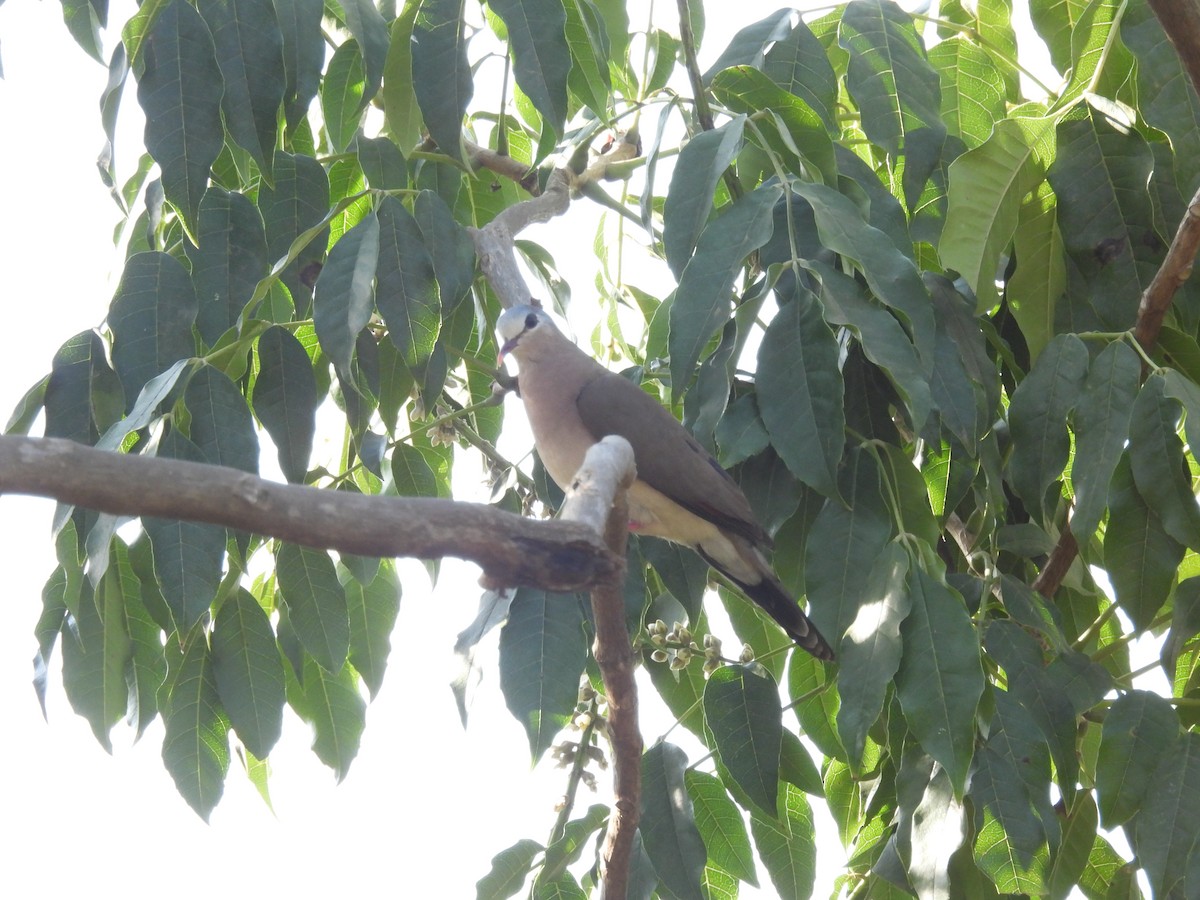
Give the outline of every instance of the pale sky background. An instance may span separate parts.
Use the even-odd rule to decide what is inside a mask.
[[[52,502],[5,496],[0,502],[8,625],[0,635],[0,708],[7,723],[0,802],[11,831],[0,854],[0,895],[19,896],[35,890],[58,896],[114,893],[199,898],[223,889],[237,897],[267,890],[279,896],[471,897],[492,856],[520,838],[546,839],[566,776],[558,770],[530,772],[525,734],[504,708],[495,671],[495,632],[478,654],[485,673],[468,730],[462,730],[448,685],[455,634],[473,618],[479,593],[475,568],[447,559],[437,591],[431,594],[422,565],[402,563],[405,590],[384,689],[369,709],[361,749],[342,785],[310,752],[310,729],[290,712],[271,759],[274,812],[266,807],[233,760],[222,800],[207,825],[182,801],[161,762],[161,720],[136,745],[124,724],[114,728],[111,757],[96,742],[85,720],[74,715],[61,688],[56,647],[44,721],[30,683],[42,584],[55,566],[49,532]],[[104,140],[97,106],[107,73],[76,46],[62,22],[60,2],[11,0],[0,6],[0,124],[0,331],[6,346],[0,361],[0,421],[4,421],[28,386],[48,370],[53,353],[66,338],[103,321],[122,262],[110,239],[120,214],[93,165]],[[715,58],[735,30],[785,5],[774,0],[743,0],[736,4],[709,2],[708,36],[701,51],[702,68]],[[819,865],[815,896],[827,896],[845,858],[832,824],[818,801]],[[119,170],[127,175],[140,154],[140,119],[130,78],[117,148]],[[591,261],[581,274],[570,266],[576,306],[586,306],[593,295]],[[649,741],[670,723],[644,688],[645,721],[664,723],[643,730]],[[119,28],[133,4],[114,1],[111,21]],[[761,893],[744,889],[743,897],[775,895],[760,865]],[[573,240],[592,246],[593,217]],[[465,491],[474,477],[466,461],[457,468]],[[678,730],[671,735],[696,759],[698,744],[688,745]],[[594,799],[582,793],[576,804],[580,814]],[[660,14],[673,13],[674,3],[659,2]],[[553,227],[527,236],[546,241]],[[732,9],[737,20],[720,22],[723,11]]]

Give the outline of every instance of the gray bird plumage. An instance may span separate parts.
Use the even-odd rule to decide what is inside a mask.
[[[496,326],[502,342],[501,357],[515,356],[519,367],[519,387],[541,459],[551,477],[562,487],[569,485],[590,446],[611,433],[624,437],[633,446],[638,477],[629,494],[631,531],[665,538],[692,548],[763,608],[797,644],[821,660],[833,660],[833,650],[780,582],[765,555],[772,543],[737,484],[661,404],[627,379],[608,371],[564,336],[544,311],[532,306],[516,306],[503,313]]]

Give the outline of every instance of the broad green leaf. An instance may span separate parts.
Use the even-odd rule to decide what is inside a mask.
[[[521,891],[528,876],[532,870],[534,861],[543,851],[543,846],[530,839],[523,839],[492,857],[490,871],[476,883],[477,896],[500,899],[514,896]]]
[[[405,159],[395,142],[385,137],[369,138],[359,137],[355,143],[358,160],[367,182],[373,190],[402,190],[408,187],[408,173]]]
[[[896,693],[909,728],[924,750],[947,770],[956,796],[961,796],[972,757],[975,728],[974,717],[984,686],[977,632],[960,597],[939,578],[914,565],[909,569],[908,582],[911,610],[900,626],[904,650],[895,678]]]
[[[113,365],[122,383],[127,404],[131,403],[145,384],[178,360],[194,356],[195,347],[191,329],[197,314],[197,302],[190,278],[180,262],[164,253],[147,252],[133,255],[127,261],[108,314],[108,323],[113,335]]]
[[[759,68],[782,89],[800,98],[819,115],[823,123],[832,131],[835,126],[835,112],[837,96],[837,79],[821,44],[805,22],[800,19],[786,37],[776,37],[775,43],[767,51]]]
[[[772,882],[780,897],[807,897],[812,895],[815,880],[817,851],[812,810],[803,792],[793,785],[781,781],[779,788],[778,806],[780,813],[778,820],[769,819],[757,812],[751,813],[751,833],[757,850]]]
[[[192,378],[185,389],[183,398],[191,415],[190,440],[199,448],[208,462],[257,474],[259,446],[250,410],[241,391],[225,374],[211,366],[203,366]]]
[[[473,79],[467,56],[463,22],[464,0],[420,0],[411,37],[411,75],[416,98],[429,133],[442,152],[455,159],[460,158],[463,120],[473,92]]]
[[[196,229],[197,247],[186,241],[184,247],[191,265],[191,276],[198,304],[196,325],[205,344],[212,348],[225,332],[238,325],[243,310],[259,282],[268,273],[269,261],[262,219],[254,205],[245,195],[227,191],[213,184],[200,202]]]
[[[1196,836],[1200,828],[1200,735],[1190,731],[1183,735],[1165,756],[1153,775],[1141,813],[1134,822],[1132,843],[1156,897],[1193,896],[1200,887],[1200,871],[1195,858]]]
[[[1079,399],[1088,367],[1088,352],[1082,341],[1073,334],[1064,334],[1057,337],[1047,346],[1032,369],[1013,394],[1009,408],[1009,421],[1012,440],[1012,451],[1009,465],[1011,485],[1030,511],[1040,516],[1044,513],[1046,488],[1060,476],[1068,459],[1069,441],[1066,424],[1067,416]]]
[[[289,702],[305,720],[311,724],[314,732],[313,751],[321,761],[333,770],[339,783],[344,778],[357,753],[365,723],[366,703],[361,694],[356,674],[350,666],[343,666],[337,674],[332,674],[311,657],[305,660],[302,696],[289,697]]]
[[[165,732],[162,754],[164,764],[186,802],[206,821],[221,798],[230,760],[228,737],[229,721],[220,703],[208,645],[203,633],[194,633],[188,641],[184,652],[170,676],[169,699],[164,716]]]
[[[390,41],[388,24],[372,0],[338,0],[343,12],[345,25],[354,38],[362,57],[362,70],[365,76],[365,89],[362,93],[359,109],[364,109],[379,91],[383,77]]]
[[[1127,822],[1142,810],[1151,798],[1150,792],[1158,766],[1173,753],[1179,742],[1180,722],[1172,706],[1164,699],[1147,691],[1135,690],[1122,695],[1111,706],[1105,718],[1096,766],[1096,787],[1101,821],[1105,828],[1112,829]]]
[[[289,130],[294,129],[307,112],[312,99],[316,96],[325,59],[325,46],[321,28],[323,4],[320,0],[273,0],[282,43],[281,52],[284,70],[284,85],[283,98],[286,123]]]
[[[729,796],[721,782],[716,776],[695,770],[689,770],[684,773],[687,792],[692,802],[695,822],[704,844],[710,863],[740,880],[758,886],[757,875],[746,827],[740,811]]]
[[[899,544],[892,543],[870,563],[870,575],[856,616],[842,637],[838,652],[838,687],[842,702],[837,715],[838,730],[853,766],[861,766],[868,733],[882,712],[887,689],[900,664],[902,648],[900,628],[909,611],[911,603],[906,586],[909,564],[907,554]]]
[[[1114,0],[1091,0],[1072,27],[1070,36],[1072,66],[1067,84],[1062,88],[1054,105],[1055,109],[1064,109],[1089,92],[1112,98],[1126,86],[1134,64],[1132,56],[1118,38],[1116,26],[1126,5]]]
[[[162,170],[162,183],[167,199],[178,209],[185,223],[194,226],[211,167],[225,142],[221,116],[223,81],[210,31],[196,9],[181,0],[173,0],[158,14],[138,49],[142,69],[138,81],[138,98],[146,117],[145,146]]]
[[[337,577],[333,563],[327,552],[280,541],[275,552],[276,573],[280,593],[288,611],[290,623],[305,650],[330,674],[342,671],[349,649],[350,637],[349,611],[345,592]]]
[[[1063,832],[1062,843],[1054,857],[1049,880],[1049,892],[1051,897],[1060,900],[1067,897],[1080,879],[1097,838],[1098,817],[1096,803],[1090,791],[1081,791],[1076,796],[1075,801],[1067,817]]]
[[[1029,5],[1032,23],[1038,34],[1047,45],[1053,65],[1061,73],[1067,72],[1072,64],[1071,46],[1073,30],[1078,24],[1091,0],[1037,0]]]
[[[315,419],[318,402],[316,381],[309,358],[300,342],[287,330],[278,326],[271,326],[258,339],[259,372],[253,388],[253,406],[255,414],[277,447],[280,467],[289,482],[304,483],[312,448],[316,425]]]
[[[323,167],[313,157],[276,152],[273,167],[274,187],[263,185],[259,193],[259,207],[265,226],[269,258],[276,263],[290,254],[293,242],[310,229],[322,222],[330,208],[330,191],[328,177]],[[325,252],[328,235],[328,229],[321,229],[297,253],[294,259],[278,275],[291,293],[298,312],[306,310]]]
[[[976,832],[974,854],[976,864],[1001,892],[1041,895],[1049,869],[1045,839],[1038,819],[1030,805],[1012,761],[985,744],[976,754],[971,780],[971,798],[975,807]]]
[[[642,758],[642,790],[639,829],[645,849],[662,883],[680,900],[698,900],[702,897],[700,882],[707,856],[706,849],[695,822],[692,802],[685,785],[686,754],[679,747],[660,741],[646,751]]]
[[[122,598],[119,588],[114,590],[111,579],[104,579],[94,592],[89,579],[83,579],[77,613],[63,630],[63,685],[69,702],[76,713],[88,720],[94,735],[106,751],[111,752],[110,734],[112,727],[126,713],[128,697],[125,673],[133,652],[122,613]]]
[[[610,97],[612,89],[608,63],[611,53],[607,31],[595,5],[588,0],[564,0],[566,18],[564,33],[570,52],[572,65],[568,77],[570,91],[580,103],[590,108],[597,116],[604,117],[611,107]]]
[[[837,174],[832,142],[826,127],[817,113],[802,99],[779,87],[765,74],[747,65],[721,71],[712,82],[711,89],[714,95],[736,112],[755,116],[762,131],[767,120],[761,114],[769,109],[775,116],[776,140],[771,140],[771,129],[767,130],[769,147],[786,161],[795,173],[836,185]]]
[[[221,579],[226,547],[226,528],[215,525],[149,517],[143,517],[143,525],[150,540],[153,554],[155,576],[176,627],[181,634],[186,634],[208,609],[215,597]],[[157,456],[196,462],[211,462],[198,446],[173,429],[159,442]]]
[[[715,439],[718,446],[718,459],[723,467],[729,468],[759,453],[766,448],[769,442],[769,437],[761,419],[755,394],[746,394],[731,402],[715,428]]]
[[[314,323],[321,346],[344,377],[350,370],[355,342],[359,333],[369,322],[375,299],[374,282],[380,249],[380,223],[376,215],[368,215],[335,244],[316,282],[314,294]]]
[[[663,209],[663,240],[666,259],[676,278],[680,278],[694,251],[712,210],[714,191],[723,174],[737,154],[741,146],[745,117],[739,115],[717,129],[702,132],[684,144],[675,166]]]
[[[430,255],[438,284],[444,318],[448,318],[467,296],[475,276],[475,246],[470,234],[454,218],[450,210],[437,194],[423,190],[414,201],[414,216],[420,229],[424,245]]]
[[[891,536],[892,518],[882,498],[881,477],[875,458],[868,451],[856,448],[851,450],[839,474],[839,493],[846,506],[832,499],[825,504],[809,532],[809,540],[805,550],[805,578],[810,616],[836,652],[846,630],[857,617],[870,575],[870,568],[861,561],[875,559],[883,551]]]
[[[1156,372],[1146,380],[1133,403],[1130,421],[1128,454],[1135,485],[1148,506],[1156,513],[1167,533],[1177,541],[1195,549],[1200,548],[1200,513],[1185,466],[1183,444],[1177,433],[1181,410],[1178,402],[1165,394],[1165,379]]]
[[[394,448],[391,460],[391,472],[396,491],[400,496],[427,497],[438,497],[437,476],[424,455],[419,449],[409,444],[400,443]]]
[[[1119,462],[1109,489],[1109,519],[1104,538],[1104,562],[1115,592],[1117,601],[1139,630],[1147,628],[1166,600],[1175,580],[1175,573],[1186,549],[1167,533],[1159,517],[1136,489],[1128,455],[1124,454]]]
[[[349,660],[367,685],[373,699],[381,687],[391,649],[391,636],[399,611],[402,589],[391,561],[384,561],[380,566],[374,579],[365,585],[353,580],[345,584],[350,621],[350,641]]]
[[[707,726],[711,732],[721,761],[736,783],[754,803],[772,816],[776,815],[775,803],[778,783],[778,768],[782,731],[781,714],[776,683],[762,667],[755,664],[722,666],[711,675],[704,690],[704,708]]]
[[[837,473],[845,442],[842,381],[838,366],[838,343],[822,318],[820,302],[809,293],[803,292],[782,308],[768,326],[758,352],[757,400],[763,421],[775,449],[796,477],[827,496],[838,500]]]
[[[355,40],[351,39],[341,44],[334,53],[322,82],[321,95],[321,108],[330,142],[337,152],[345,151],[355,136],[361,120],[366,86],[362,57]]]
[[[941,89],[941,118],[947,124],[948,133],[961,138],[968,149],[975,149],[987,141],[995,125],[1006,118],[1005,94],[1006,90],[1004,75],[986,49],[962,36],[954,35],[929,50],[929,62],[938,73]]]
[[[1071,520],[1072,533],[1085,544],[1093,535],[1107,505],[1109,485],[1129,434],[1130,416],[1138,390],[1142,370],[1137,354],[1124,341],[1115,341],[1104,349],[1091,364],[1083,390],[1074,412],[1076,451],[1072,466],[1072,480],[1075,491],[1075,510]]]
[[[821,243],[826,247],[856,262],[875,296],[904,317],[913,343],[922,362],[927,367],[932,363],[935,334],[935,321],[928,292],[923,285],[913,260],[900,251],[889,237],[865,220],[860,209],[846,196],[822,184],[795,183],[791,187],[812,206]]]
[[[538,883],[557,880],[568,866],[577,862],[584,850],[592,841],[592,837],[604,827],[609,817],[609,808],[599,803],[591,805],[583,816],[565,823],[562,828],[562,835],[547,848],[542,870],[538,876]],[[603,839],[603,832],[598,836]]]
[[[1063,237],[1058,225],[1057,198],[1048,181],[1042,181],[1030,196],[1024,199],[1018,211],[1016,229],[1012,240],[1017,265],[1007,283],[1005,292],[1007,303],[1022,332],[1032,360],[1035,360],[1055,333],[1055,317],[1057,304],[1066,290],[1067,278]]]
[[[407,3],[390,27],[389,48],[385,59],[383,85],[379,96],[384,109],[388,133],[400,148],[407,150],[415,146],[421,139],[422,122],[412,79],[412,35],[419,4]]]
[[[280,737],[285,696],[284,669],[270,621],[260,605],[248,591],[239,588],[224,600],[217,615],[212,635],[211,659],[212,671],[220,701],[241,741],[256,758],[265,759]]]
[[[764,18],[738,30],[716,61],[702,76],[702,82],[707,86],[718,73],[731,66],[749,65],[760,69],[765,59],[764,52],[773,42],[781,40],[788,36],[791,31],[791,10],[781,9]]]
[[[526,730],[533,759],[538,760],[551,745],[558,732],[568,723],[577,700],[580,675],[583,671],[587,653],[582,613],[576,595],[554,594],[522,587],[510,605],[508,621],[500,633],[500,685],[508,709]]]
[[[378,228],[378,250],[376,299],[379,310],[388,326],[388,334],[409,367],[418,367],[428,361],[436,343],[442,320],[441,302],[433,261],[425,245],[417,221],[399,201],[392,197],[384,197],[377,210]]]
[[[7,435],[27,435],[36,418],[43,408],[44,399],[50,377],[48,374],[31,386],[25,393],[14,409],[5,425],[2,434]]]
[[[488,7],[504,21],[513,60],[513,75],[517,84],[533,103],[545,122],[556,135],[560,135],[567,116],[567,81],[571,66],[571,55],[564,30],[567,19],[561,0],[491,0]]]
[[[286,85],[283,52],[283,37],[271,0],[200,0],[198,8],[212,35],[218,65],[224,84],[221,106],[225,126],[233,140],[250,154],[269,181],[277,134],[277,120]]]
[[[147,727],[158,715],[158,694],[168,673],[160,627],[152,618],[143,601],[142,583],[135,573],[126,544],[118,537],[112,542],[110,563],[105,572],[103,590],[118,594],[119,612],[122,618],[124,630],[130,640],[130,657],[125,672],[125,679],[128,695],[126,718],[129,724],[134,727],[137,739],[141,738]]]
[[[901,817],[901,825],[897,835],[898,851],[906,866],[908,880],[920,897],[947,898],[954,896],[950,864],[952,856],[959,850],[965,836],[964,805],[956,798],[947,772],[924,753],[906,748],[897,777],[897,791]],[[905,787],[909,783],[914,789],[911,796],[906,796]]]
[[[125,401],[121,382],[107,362],[104,342],[94,330],[86,330],[67,340],[55,354],[48,378],[44,382],[45,436],[65,438],[93,446],[105,430],[124,413]]]
[[[1043,173],[1021,127],[1015,120],[999,121],[983,145],[960,156],[951,164],[947,214],[938,249],[943,265],[961,274],[977,295],[981,311],[995,307],[998,301],[995,284],[1000,259],[1007,249],[1017,228],[1018,214],[1023,198],[1041,182]],[[1052,127],[1047,119],[1043,127]]]

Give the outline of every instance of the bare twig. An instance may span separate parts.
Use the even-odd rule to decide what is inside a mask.
[[[576,522],[532,520],[485,505],[436,499],[379,497],[271,482],[239,470],[199,463],[107,452],[62,439],[0,436],[0,492],[46,497],[116,515],[152,516],[218,524],[300,544],[368,556],[458,557],[480,564],[489,582],[511,586],[532,585],[557,592],[585,589],[608,579],[624,577],[624,556],[614,557],[604,546],[595,529]]]
[[[592,589],[591,596],[596,632],[593,652],[601,672],[608,701],[608,733],[613,749],[615,799],[601,856],[602,899],[621,900],[626,896],[634,837],[640,813],[640,771],[642,744],[637,713],[637,698],[634,673],[636,659],[625,623],[623,577],[611,577]],[[569,520],[599,525],[611,554],[624,560],[628,529],[628,504],[626,492],[636,478],[633,450],[624,438],[609,435],[590,449],[565,502],[562,515]]]

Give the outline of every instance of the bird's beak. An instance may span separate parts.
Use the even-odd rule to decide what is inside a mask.
[[[519,340],[519,335],[505,342],[501,348],[497,357],[497,364],[502,365],[507,355],[513,351],[517,345]]]

